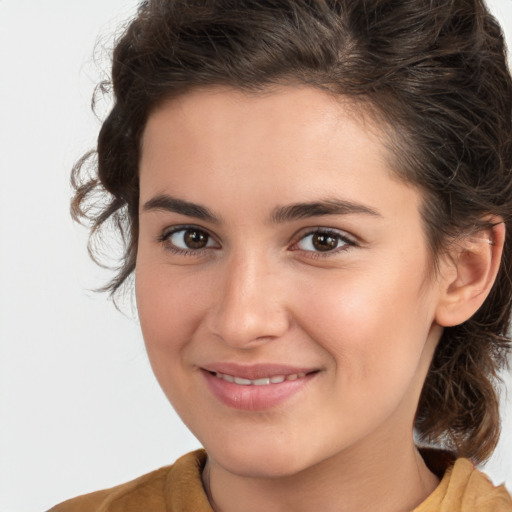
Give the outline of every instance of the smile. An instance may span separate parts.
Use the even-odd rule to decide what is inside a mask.
[[[223,405],[233,409],[249,411],[261,411],[284,405],[294,396],[299,394],[314,381],[321,371],[317,369],[295,368],[279,365],[264,365],[244,366],[226,363],[222,364],[211,365],[207,368],[202,368],[202,374],[210,391]]]
[[[245,378],[222,373],[218,372],[212,372],[216,377],[230,383],[234,383],[239,385],[248,386],[252,385],[255,386],[262,386],[274,384],[279,384],[285,381],[294,381],[305,377],[307,373],[303,372],[287,375],[279,375],[268,377],[264,377],[256,379],[249,379]]]

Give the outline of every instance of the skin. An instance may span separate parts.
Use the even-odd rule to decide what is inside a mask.
[[[421,194],[395,176],[380,127],[356,112],[347,102],[311,88],[282,87],[261,96],[224,88],[197,90],[163,104],[149,119],[144,133],[140,166],[140,231],[136,272],[137,307],[149,358],[159,383],[181,418],[207,449],[210,487],[216,510],[236,511],[243,502],[245,511],[372,511],[410,511],[430,494],[438,482],[418,454],[412,436],[414,416],[423,382],[443,326],[455,320],[447,312],[446,289],[458,282],[453,263],[441,261],[441,274],[430,273],[431,261],[420,214]],[[240,410],[222,403],[210,390],[201,367],[225,361],[245,365],[275,363],[311,368],[317,371],[298,392],[275,407],[254,411]],[[277,207],[335,199],[364,207],[367,211],[338,212],[274,221],[270,218]],[[200,218],[193,212],[176,212],[154,201],[166,195],[199,205],[215,215],[216,220]],[[208,242],[202,250],[187,248],[182,225],[198,228]],[[322,252],[314,247],[312,233],[329,229],[335,248]]]

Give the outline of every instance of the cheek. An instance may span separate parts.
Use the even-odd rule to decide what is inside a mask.
[[[423,355],[423,351],[432,324],[433,310],[429,296],[423,290],[423,278],[414,270],[415,266],[402,265],[395,271],[388,269],[387,273],[374,274],[354,271],[321,280],[317,279],[302,283],[301,288],[308,290],[307,294],[296,292],[303,299],[296,305],[303,312],[296,315],[302,318],[302,328],[308,332],[309,337],[324,348],[331,356],[336,367],[340,385],[345,389],[354,389],[354,395],[361,399],[361,394],[368,393],[368,400],[385,387],[397,389],[412,379]]]
[[[154,375],[168,399],[185,423],[189,423],[187,416],[189,410],[185,390],[190,387],[187,360],[187,351],[201,318],[200,307],[201,298],[197,289],[191,286],[190,280],[174,275],[168,266],[159,264],[151,265],[144,262],[136,266],[136,293],[139,318],[147,353]]]
[[[183,350],[196,329],[201,317],[201,289],[190,285],[190,280],[183,276],[175,276],[167,266],[138,263],[136,270],[136,290],[137,306],[140,323],[149,358],[157,376],[160,380],[160,373],[159,366],[165,368],[173,364],[178,364]]]

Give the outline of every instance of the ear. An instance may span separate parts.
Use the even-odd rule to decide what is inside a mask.
[[[486,219],[492,224],[491,228],[479,230],[469,235],[465,235],[455,240],[440,263],[440,299],[437,306],[435,319],[438,324],[445,327],[458,325],[469,319],[480,307],[487,297],[494,283],[499,269],[505,238],[505,226],[503,220],[497,216]]]

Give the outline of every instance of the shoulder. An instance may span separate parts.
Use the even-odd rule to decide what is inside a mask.
[[[202,488],[201,479],[201,472],[206,459],[206,453],[201,449],[186,455],[177,460],[173,465],[163,467],[123,484],[107,489],[80,496],[64,502],[52,508],[47,512],[126,512],[144,510],[151,510],[151,512],[170,512],[183,510],[178,501],[186,499],[199,502],[207,501]]]
[[[495,487],[486,475],[477,469],[468,459],[460,458],[450,467],[446,471],[439,485],[433,493],[425,502],[415,509],[415,512],[512,512],[512,499],[504,486]]]

